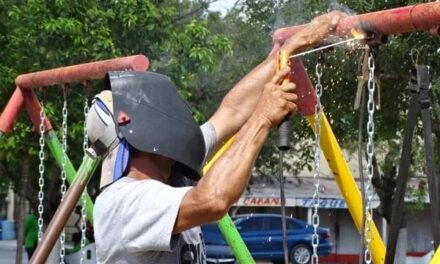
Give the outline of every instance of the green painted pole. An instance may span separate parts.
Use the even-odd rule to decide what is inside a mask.
[[[231,248],[236,259],[240,264],[256,264],[252,257],[247,247],[228,213],[223,218],[217,221],[217,225],[224,237],[227,243]],[[209,170],[220,157],[232,144],[236,136],[233,136],[221,147],[203,168],[203,174],[207,173]]]
[[[63,152],[61,143],[53,130],[50,130],[46,135],[46,140],[47,144],[57,163],[61,168],[62,166]],[[67,155],[66,156],[66,177],[69,184],[72,184],[76,176],[76,171]],[[86,193],[86,210],[87,218],[93,225],[93,203],[89,195]]]
[[[229,214],[226,214],[223,218],[216,222],[227,243],[231,248],[234,254],[237,259],[238,263],[243,264],[255,264],[255,262],[237,229]]]

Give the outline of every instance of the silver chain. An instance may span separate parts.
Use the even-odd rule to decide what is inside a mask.
[[[62,114],[62,157],[61,182],[62,180],[61,187],[61,200],[63,202],[66,191],[66,174],[67,152],[67,115],[68,117],[66,88],[67,87],[63,86],[63,94],[64,96]],[[65,250],[65,230],[63,227],[60,237],[60,245],[61,243],[60,252],[60,264],[64,264]]]
[[[372,164],[374,149],[373,141],[374,131],[374,123],[373,121],[375,105],[374,99],[375,83],[374,76],[375,72],[375,66],[373,54],[371,51],[368,60],[369,75],[368,78],[368,96],[367,109],[368,113],[367,132],[367,145],[366,149],[367,153],[367,173],[366,196],[365,217],[366,215],[365,224],[365,228],[364,233],[366,245],[364,255],[364,259],[367,264],[370,264],[372,261],[372,256],[370,250],[370,244],[372,240],[372,234],[371,227],[373,216],[373,211],[371,203],[374,194],[373,189],[372,183],[373,173],[373,164]]]
[[[316,96],[315,113],[314,136],[314,165],[313,180],[314,186],[313,203],[314,211],[313,209],[312,223],[313,227],[312,244],[313,253],[312,258],[312,264],[316,264],[320,262],[319,261],[317,251],[319,244],[319,235],[317,234],[317,230],[319,226],[319,216],[318,212],[319,204],[319,198],[320,176],[320,161],[321,157],[320,140],[321,129],[320,118],[321,112],[322,110],[320,98],[321,98],[322,94],[323,87],[321,83],[322,71],[321,64],[318,62],[315,69],[315,73],[317,80],[315,87]]]
[[[86,235],[87,220],[86,217],[86,200],[87,186],[82,193],[81,198],[82,205],[81,210],[81,245],[80,252],[81,250],[80,264],[83,264],[85,255]],[[85,152],[88,147],[88,139],[86,122],[89,110],[88,101],[87,97],[86,97],[84,105],[84,117],[83,134],[84,132],[83,141],[83,148],[84,156],[86,152]]]
[[[39,176],[38,183],[39,187],[38,198],[39,202],[38,207],[38,211],[39,215],[38,220],[38,241],[41,241],[43,233],[43,223],[44,225],[43,219],[44,207],[43,203],[44,197],[44,176],[45,168],[44,163],[45,155],[44,151],[45,141],[45,115],[43,102],[41,102],[40,119],[40,123],[39,130],[40,134],[39,143],[40,148],[39,153],[39,161],[40,159],[39,168]]]

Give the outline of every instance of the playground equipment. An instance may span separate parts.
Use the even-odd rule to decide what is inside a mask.
[[[423,128],[423,135],[425,154],[426,168],[426,172],[430,189],[430,193],[438,192],[438,183],[435,175],[437,170],[435,165],[433,153],[433,145],[431,121],[431,110],[433,99],[432,97],[428,66],[414,62],[413,68],[411,74],[409,86],[410,97],[409,108],[407,115],[407,121],[404,132],[403,144],[399,167],[399,172],[396,184],[396,189],[394,197],[391,222],[387,244],[387,251],[386,264],[392,264],[396,250],[399,226],[403,218],[403,206],[406,187],[409,177],[409,167],[411,163],[411,155],[412,143],[418,115],[420,114]],[[432,225],[434,244],[437,248],[439,241],[440,223],[437,218],[433,218]],[[437,197],[430,196],[431,203],[431,217],[440,216]]]
[[[278,139],[279,161],[279,172],[280,190],[281,206],[282,224],[283,246],[283,251],[284,259],[285,263],[288,263],[289,256],[287,238],[286,216],[285,207],[286,201],[285,197],[285,193],[283,169],[283,160],[284,152],[289,150],[290,148],[289,133],[290,135],[290,125],[289,116],[278,126]],[[280,50],[282,51],[278,51],[277,56],[276,70],[278,71],[286,67],[291,67],[289,55],[286,51]],[[283,79],[282,84],[286,84],[290,82],[288,75]]]
[[[97,166],[100,156],[86,156],[77,172],[65,153],[64,149],[53,130],[52,126],[34,92],[33,88],[43,88],[50,85],[60,85],[75,82],[89,81],[102,78],[106,72],[116,70],[138,70],[143,71],[148,68],[148,59],[143,55],[122,58],[78,65],[21,75],[16,78],[16,88],[0,117],[0,138],[10,131],[21,109],[26,108],[34,127],[38,128],[41,135],[40,146],[44,147],[44,143],[47,143],[58,164],[65,170],[66,179],[70,186],[44,235],[30,263],[44,263],[81,195],[85,195],[87,219],[92,222],[93,205],[90,199],[83,191],[90,177]],[[322,73],[318,63],[316,71],[318,83],[316,92],[300,59],[294,58],[290,80],[296,83],[299,100],[298,107],[301,114],[307,117],[315,132],[316,148],[320,146],[328,162],[358,230],[362,233],[363,217],[362,198],[327,119],[320,106],[319,97],[322,88],[319,77]],[[353,28],[363,31],[367,34],[367,43],[372,47],[382,44],[388,35],[427,29],[434,35],[439,35],[440,17],[440,3],[426,3],[343,18],[337,26],[336,31],[340,36],[346,37]],[[368,205],[365,212],[367,220],[366,231],[367,248],[364,256],[367,263],[384,263],[386,254],[384,244],[375,225],[371,220],[372,212]],[[218,224],[240,263],[254,263],[230,218],[226,216]],[[372,142],[374,104],[372,100],[374,89],[374,57],[369,55],[369,119],[368,132],[370,145],[366,148],[371,159],[373,149]],[[273,36],[274,46],[272,52],[277,52],[288,37],[298,32],[304,25],[278,29]],[[438,194],[430,187],[432,219],[438,221]],[[433,227],[436,252],[435,259],[439,257],[439,227]],[[314,203],[314,226],[319,224],[318,203]],[[212,159],[216,159],[228,148],[233,138]],[[315,186],[319,186],[319,168],[315,168]],[[371,160],[368,160],[368,178],[371,189]],[[428,184],[432,187],[438,186],[435,177],[430,177]],[[370,189],[367,199],[371,200],[372,193]],[[205,171],[212,165],[213,161],[206,166]],[[40,176],[44,176],[44,170],[40,170]],[[313,257],[313,261],[318,262],[317,257]],[[319,157],[315,156],[315,162]],[[315,197],[319,202],[319,197]]]
[[[421,30],[428,30],[435,35],[439,35],[440,17],[440,3],[427,3],[414,5],[353,16],[349,16],[341,19],[336,28],[336,34],[343,37],[349,35],[352,29],[358,29],[368,34],[367,38],[370,45],[375,46],[383,44],[385,42],[388,35]],[[327,133],[333,134],[324,115],[323,117],[324,121],[321,142],[321,147],[343,195],[353,219],[359,231],[362,231],[363,222],[361,205],[362,201],[360,193],[353,179],[345,161],[341,159],[342,155],[335,139],[332,145],[328,145],[331,140],[334,136]],[[311,84],[306,73],[302,69],[294,68],[293,80],[297,83],[297,90],[300,100],[298,104],[299,110],[304,116],[311,116],[316,101]],[[385,247],[382,241],[375,225],[371,222],[371,244],[367,250],[371,252],[373,263],[383,263],[385,260]],[[278,29],[273,36],[274,45],[272,51],[273,52],[277,51],[285,40],[302,29],[304,25],[296,26]],[[431,198],[431,214],[433,221],[438,220],[438,193],[432,190],[432,189],[439,185],[435,177],[430,177],[429,182],[430,187],[429,194]],[[436,238],[439,231],[437,227],[433,226],[434,240],[434,245],[437,249],[439,241]],[[370,212],[366,217],[372,217]],[[370,85],[374,85],[373,81]]]
[[[53,129],[49,120],[44,113],[44,109],[36,97],[32,88],[43,88],[50,85],[63,84],[74,82],[83,82],[102,78],[108,71],[125,69],[138,70],[146,70],[148,66],[148,60],[145,56],[140,55],[73,66],[27,74],[18,76],[16,80],[17,87],[0,117],[0,135],[9,132],[21,108],[26,108],[34,127],[39,128],[40,136],[40,166],[39,170],[40,174],[40,189],[39,196],[40,204],[39,209],[40,217],[39,221],[40,231],[43,224],[41,216],[43,208],[41,202],[44,196],[42,189],[42,185],[44,185],[44,165],[41,163],[44,158],[41,153],[46,141],[58,164],[63,168],[67,180],[71,185],[68,191],[52,221],[54,225],[49,225],[45,233],[43,240],[40,244],[40,251],[48,254],[40,255],[45,259],[53,246],[78,200],[81,195],[86,202],[86,208],[83,206],[83,219],[86,213],[88,220],[92,223],[93,205],[88,195],[83,193],[84,188],[89,180],[86,178],[92,174],[98,163],[99,159],[93,158],[86,156],[78,172],[76,172],[73,166],[65,153],[65,145],[60,143]],[[83,223],[82,233],[84,233],[85,228]],[[47,242],[53,243],[49,247]],[[62,252],[60,254],[62,258]]]

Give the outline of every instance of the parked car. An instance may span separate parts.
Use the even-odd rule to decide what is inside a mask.
[[[209,264],[234,264],[236,263],[235,258],[232,251],[228,245],[224,244],[217,245],[215,244],[206,244],[206,252],[207,254],[206,259],[206,263]]]
[[[283,247],[281,215],[275,214],[252,214],[248,215],[240,215],[233,217],[234,222],[250,252],[254,259],[270,260],[276,263],[283,263]],[[312,254],[312,244],[313,226],[309,225],[305,222],[291,217],[286,217],[287,231],[287,237],[290,261],[295,264],[305,264],[310,263]],[[202,230],[207,248],[207,258],[211,260],[211,263],[234,263],[230,260],[233,256],[231,251],[225,250],[228,246],[216,224],[208,224],[202,226]],[[329,240],[329,229],[320,227],[317,231],[319,238],[318,255],[322,256],[331,254],[332,244]],[[223,259],[227,259],[232,262],[215,262],[217,255]]]

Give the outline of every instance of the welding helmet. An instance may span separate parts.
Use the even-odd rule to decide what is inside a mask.
[[[176,161],[171,172],[188,177],[193,180],[198,180],[201,176],[201,168],[205,154],[205,147],[203,135],[198,125],[193,118],[190,107],[180,96],[175,86],[167,76],[151,72],[117,71],[108,73],[105,77],[105,87],[110,91],[105,91],[94,98],[87,120],[87,129],[92,148],[97,150],[101,155],[105,156],[102,167],[101,180],[101,188],[123,177],[127,168],[130,154],[130,148],[145,152],[163,156]]]

